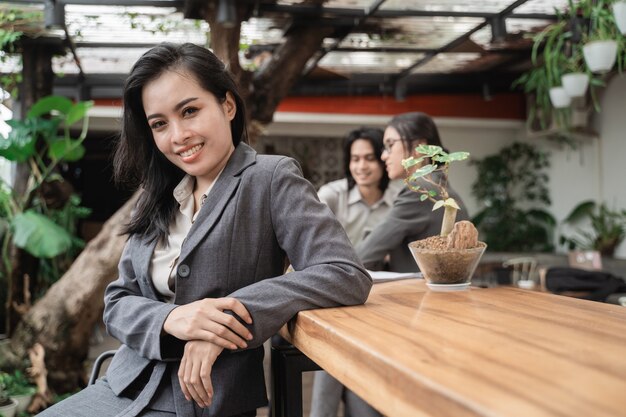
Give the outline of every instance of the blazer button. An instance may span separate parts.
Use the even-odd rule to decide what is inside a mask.
[[[189,266],[185,264],[180,264],[177,269],[177,273],[181,278],[185,278],[189,276],[190,274],[190,270]]]

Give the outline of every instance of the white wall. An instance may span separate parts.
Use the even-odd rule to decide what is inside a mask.
[[[622,209],[626,209],[626,74],[614,77],[609,83],[601,100],[602,111],[598,116],[596,121],[601,138],[598,163],[598,181],[600,185],[599,193],[602,199],[611,207]],[[626,243],[622,243],[618,249],[615,257],[626,258]]]

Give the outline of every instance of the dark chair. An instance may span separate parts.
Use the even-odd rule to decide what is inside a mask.
[[[101,368],[103,364],[107,359],[112,358],[115,354],[117,350],[110,350],[102,353],[98,356],[94,362],[89,380],[87,385],[93,385],[98,378],[100,374]]]

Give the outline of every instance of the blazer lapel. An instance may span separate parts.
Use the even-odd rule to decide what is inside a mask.
[[[240,174],[249,166],[255,163],[256,153],[253,149],[244,143],[240,143],[237,147],[204,203],[182,247],[179,262],[182,263],[188,255],[212,229],[220,217],[227,204],[235,193],[240,181]]]

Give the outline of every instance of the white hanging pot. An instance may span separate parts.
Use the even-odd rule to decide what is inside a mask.
[[[561,81],[562,81],[562,85],[566,92],[569,97],[580,97],[584,96],[587,90],[589,83],[589,78],[588,74],[584,73],[580,73],[570,73],[562,76]]]
[[[549,89],[549,94],[553,107],[558,108],[564,108],[568,107],[571,103],[571,97],[568,95],[563,87],[553,87]]]
[[[617,51],[617,42],[613,40],[604,40],[600,41],[592,41],[583,46],[583,54],[587,67],[593,72],[602,73],[610,71],[615,63]]]
[[[622,0],[617,2],[613,5],[613,10],[616,23],[619,29],[622,34],[626,35],[626,0]]]

